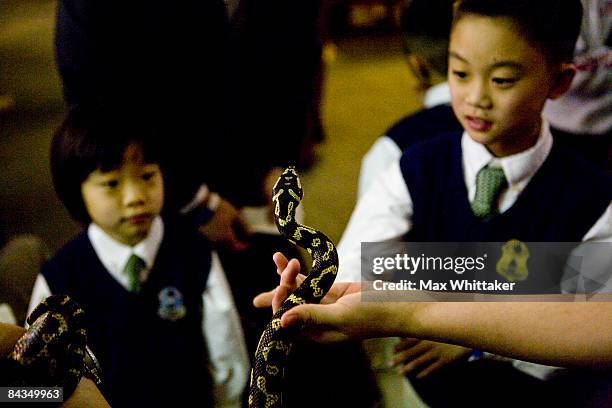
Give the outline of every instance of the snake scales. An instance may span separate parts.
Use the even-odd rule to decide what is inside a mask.
[[[295,212],[303,196],[300,180],[294,167],[290,166],[284,170],[273,188],[273,203],[275,207],[275,222],[278,229],[285,238],[307,250],[313,259],[312,269],[301,285],[286,299],[265,328],[258,344],[252,370],[249,397],[249,406],[253,408],[272,408],[285,406],[282,392],[286,365],[297,331],[280,328],[280,318],[285,312],[299,304],[310,303],[319,303],[333,283],[337,274],[338,258],[335,247],[331,240],[321,232],[315,229],[298,223],[295,219]]]
[[[87,352],[87,337],[84,325],[84,312],[77,303],[65,295],[53,295],[42,301],[32,312],[27,320],[30,327],[17,342],[10,354],[0,361],[0,378],[3,386],[42,386],[49,387],[54,386],[63,387],[63,395],[66,399],[75,390],[83,373],[83,361]]]

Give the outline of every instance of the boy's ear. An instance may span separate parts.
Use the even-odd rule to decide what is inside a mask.
[[[556,78],[549,94],[549,99],[555,99],[559,97],[565,93],[569,89],[574,78],[576,73],[576,69],[574,64],[570,63],[562,63],[560,69],[556,74]]]

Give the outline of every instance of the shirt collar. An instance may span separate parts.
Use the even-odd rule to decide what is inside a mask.
[[[159,216],[154,219],[149,233],[146,238],[133,247],[121,243],[112,238],[97,225],[95,223],[91,223],[88,228],[88,236],[98,257],[109,273],[115,277],[120,283],[127,285],[127,278],[123,273],[128,260],[132,254],[135,254],[144,260],[147,269],[151,269],[153,265],[163,237],[164,227],[162,219]]]
[[[430,108],[439,105],[446,104],[450,104],[451,100],[450,90],[448,82],[443,82],[432,87],[427,90],[424,97],[423,104],[426,108]]]
[[[513,155],[500,158],[495,157],[487,150],[485,146],[476,142],[464,131],[462,138],[463,162],[466,175],[466,181],[471,185],[475,185],[478,171],[489,164],[503,169],[506,178],[510,186],[523,185],[527,183],[539,169],[547,157],[551,150],[553,141],[548,122],[543,121],[541,132],[535,145],[528,149]]]

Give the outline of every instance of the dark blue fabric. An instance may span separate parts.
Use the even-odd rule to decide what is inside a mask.
[[[403,118],[391,127],[385,134],[397,144],[401,151],[418,142],[446,133],[463,131],[461,125],[457,119],[450,105],[444,104],[419,111]]]
[[[210,406],[210,377],[207,366],[208,359],[202,332],[202,298],[211,264],[211,252],[209,242],[195,231],[166,225],[164,237],[149,277],[138,294],[127,292],[106,270],[95,253],[86,233],[81,233],[59,251],[43,268],[43,274],[53,293],[68,294],[81,304],[87,314],[89,344],[101,362],[105,383],[103,393],[113,407],[158,406]],[[160,291],[168,287],[175,287],[182,293],[187,315],[176,321],[165,320],[159,317]]]
[[[461,143],[461,132],[438,136],[414,145],[405,152],[400,161],[401,170],[413,202],[413,226],[407,237],[409,241],[430,242],[504,242],[515,239],[525,242],[579,242],[601,216],[612,199],[612,182],[605,175],[583,159],[555,143],[549,156],[510,209],[487,221],[480,220],[472,214],[463,174]],[[562,268],[548,268],[560,272]],[[565,259],[559,259],[561,266]]]

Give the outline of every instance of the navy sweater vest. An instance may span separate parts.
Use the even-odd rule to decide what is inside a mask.
[[[463,130],[453,111],[451,106],[447,104],[443,104],[419,111],[403,118],[386,131],[386,135],[395,142],[402,152],[412,145],[421,141],[440,135],[453,132],[458,132]]]
[[[406,238],[410,241],[429,242],[504,242],[515,239],[525,242],[580,242],[588,231],[602,215],[612,199],[612,181],[588,163],[555,143],[550,154],[510,209],[486,222],[474,216],[469,203],[462,162],[461,133],[455,132],[435,137],[416,144],[407,149],[400,161],[401,170],[413,202],[413,226]],[[557,270],[560,275],[565,259],[560,259]],[[558,282],[558,275],[546,278],[548,282]],[[558,293],[558,287],[549,287],[551,293]]]
[[[137,294],[128,292],[110,275],[101,263],[85,233],[80,234],[65,246],[43,267],[43,274],[53,293],[68,294],[81,304],[87,314],[89,344],[101,363],[105,383],[102,391],[112,407],[158,406],[211,406],[211,381],[208,369],[208,358],[202,331],[202,294],[205,288],[211,263],[209,243],[196,232],[172,228],[166,223],[164,237],[148,279]],[[167,288],[176,288],[182,296],[182,303],[176,299],[176,291]]]

